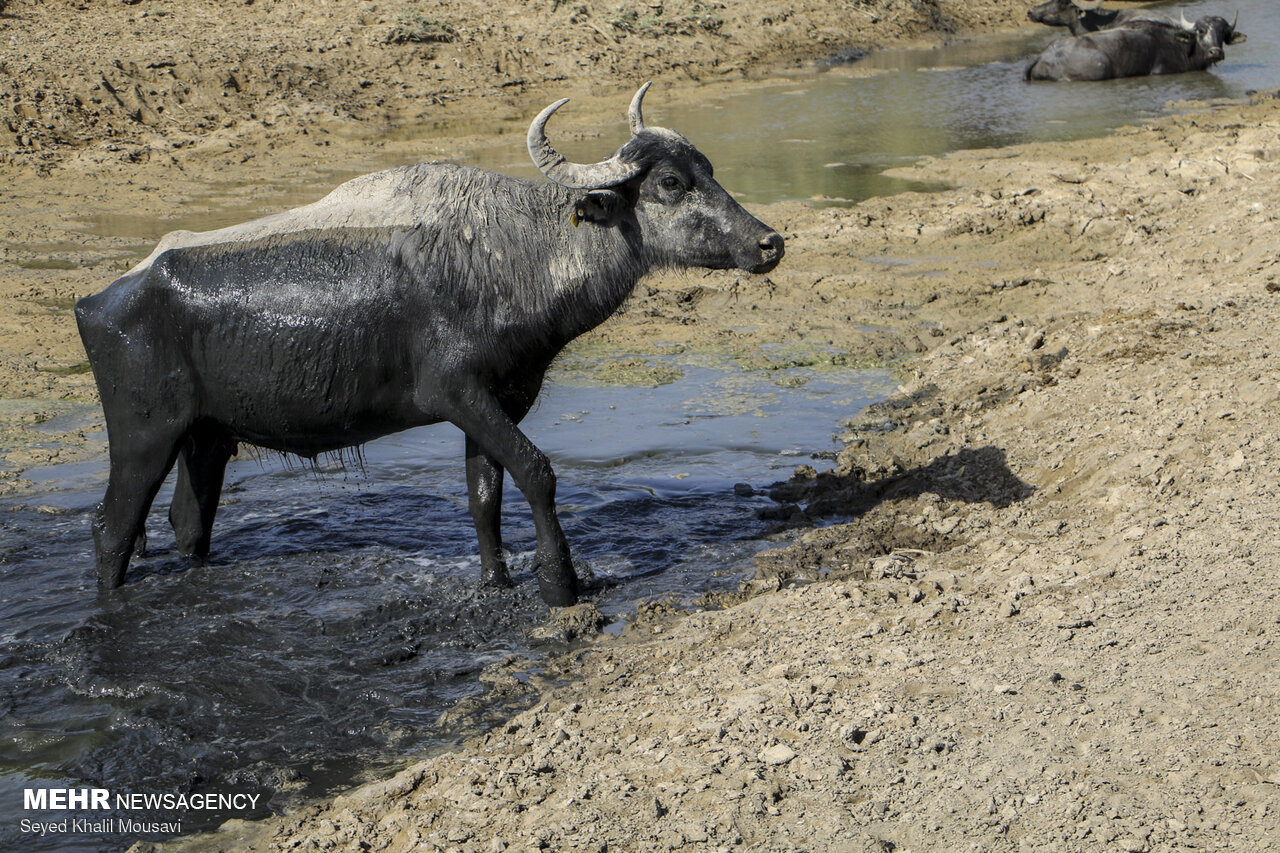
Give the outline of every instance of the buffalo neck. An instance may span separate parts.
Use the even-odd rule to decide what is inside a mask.
[[[452,311],[448,322],[468,326],[461,332],[475,342],[477,351],[503,354],[502,361],[549,361],[568,342],[603,322],[620,307],[652,264],[643,248],[633,210],[623,210],[611,224],[597,224],[577,216],[585,194],[545,182],[532,182],[484,171],[441,165],[416,167],[415,195],[418,221],[405,232],[423,315],[439,314],[439,305],[466,306],[465,311]],[[502,372],[506,364],[491,366]]]
[[[469,299],[480,302],[493,335],[519,335],[542,346],[560,346],[603,322],[621,306],[651,265],[642,246],[633,211],[625,209],[613,223],[601,224],[581,219],[578,213],[584,193],[545,182],[531,182],[479,170],[459,170],[444,174],[437,198],[439,205],[424,224],[424,262],[439,264],[442,258],[452,258],[450,277],[457,286],[470,290]]]

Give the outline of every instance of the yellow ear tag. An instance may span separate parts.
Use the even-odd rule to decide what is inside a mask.
[[[576,229],[585,216],[585,211],[582,207],[577,207],[570,216],[570,222]]]

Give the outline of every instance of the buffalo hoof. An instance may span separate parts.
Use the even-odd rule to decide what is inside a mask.
[[[505,565],[500,565],[495,568],[482,568],[480,583],[482,587],[495,588],[507,588],[513,585],[508,569]]]
[[[575,576],[566,581],[556,581],[547,578],[544,573],[538,573],[538,579],[540,594],[544,602],[550,607],[568,607],[578,603],[579,585]]]
[[[104,543],[103,522],[99,518],[92,524],[92,529],[95,546],[97,578],[98,584],[102,589],[111,590],[123,585],[128,563],[134,549],[134,543],[130,542],[124,548],[112,548]]]
[[[113,590],[123,585],[127,567],[129,554],[99,555],[97,570],[97,579],[99,587],[106,590]]]

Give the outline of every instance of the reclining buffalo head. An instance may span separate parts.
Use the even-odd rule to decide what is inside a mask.
[[[642,100],[650,84],[644,84],[633,97],[629,112],[632,138],[608,159],[591,165],[568,162],[549,142],[544,131],[548,118],[569,99],[553,102],[535,118],[528,131],[528,147],[535,165],[553,182],[571,189],[588,191],[573,216],[603,224],[615,224],[628,212],[633,212],[647,259],[655,266],[726,268],[736,267],[759,273],[771,271],[784,255],[784,238],[744,210],[713,178],[713,169],[707,158],[677,131],[646,126],[642,113]]]
[[[1031,21],[1052,26],[1069,26],[1073,19],[1079,19],[1087,10],[1078,6],[1071,0],[1046,0],[1046,1],[1028,10],[1027,15]]]

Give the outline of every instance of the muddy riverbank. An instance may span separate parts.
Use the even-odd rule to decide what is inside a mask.
[[[912,167],[908,176],[957,188],[820,210],[793,203],[755,208],[789,240],[786,262],[764,279],[728,273],[655,279],[583,346],[639,354],[673,345],[725,350],[748,364],[906,360],[899,393],[849,422],[837,460],[813,460],[776,488],[771,518],[791,543],[759,559],[759,576],[738,595],[708,599],[702,612],[682,613],[659,602],[641,608],[624,635],[592,642],[526,676],[523,661],[494,665],[482,677],[499,694],[538,696],[534,708],[392,778],[299,813],[169,846],[203,850],[406,849],[1110,850],[1273,849],[1280,840],[1276,632],[1280,626],[1279,375],[1275,363],[1280,101],[1262,98],[1188,113],[1097,140],[960,153]],[[203,179],[233,170],[245,180],[243,206],[281,197],[280,183],[334,166],[359,171],[377,153],[351,144],[347,114],[327,105],[322,110],[154,131],[104,117],[101,137],[77,141],[17,130],[2,168],[10,181],[0,268],[0,380],[11,425],[1,487],[24,490],[23,467],[99,448],[91,434],[29,432],[66,406],[93,403],[67,306],[131,263],[142,240],[94,234],[95,216],[168,217],[187,206],[229,203],[200,197]],[[871,45],[946,27],[944,3],[832,4],[843,14],[882,15],[860,31]],[[753,56],[744,46],[762,25],[722,12],[723,49],[740,63],[721,85],[737,87]],[[618,74],[678,67],[632,31],[603,53],[633,58]],[[1023,11],[956,3],[961,27],[1013,25]],[[112,11],[140,32],[167,17],[128,4]],[[361,57],[378,40],[372,35],[311,54]],[[595,623],[586,605],[557,616],[566,634]],[[11,3],[6,16],[75,7]],[[675,30],[685,56],[710,36]],[[406,42],[410,49],[461,50],[457,41]],[[460,88],[459,110],[496,90]],[[615,110],[618,89],[601,83],[601,102]],[[793,3],[792,23],[824,14]],[[272,15],[290,6],[258,3],[243,8]],[[364,90],[393,86],[390,70]],[[483,110],[515,104],[494,95]]]
[[[956,191],[869,201],[849,210],[771,210],[810,271],[773,274],[833,310],[813,311],[794,333],[829,335],[842,318],[912,314],[924,330],[900,392],[850,423],[835,467],[803,466],[774,492],[797,541],[760,559],[760,575],[742,594],[690,615],[647,606],[623,636],[594,644],[547,665],[539,704],[499,728],[322,807],[253,827],[233,826],[186,849],[448,849],[1073,850],[1272,849],[1280,838],[1280,767],[1275,758],[1280,570],[1278,382],[1273,327],[1280,300],[1276,254],[1280,101],[1177,116],[1106,140],[964,153],[921,165],[912,174],[955,182]],[[639,300],[657,317],[708,307],[660,291]],[[736,311],[767,310],[770,288],[743,298]]]

